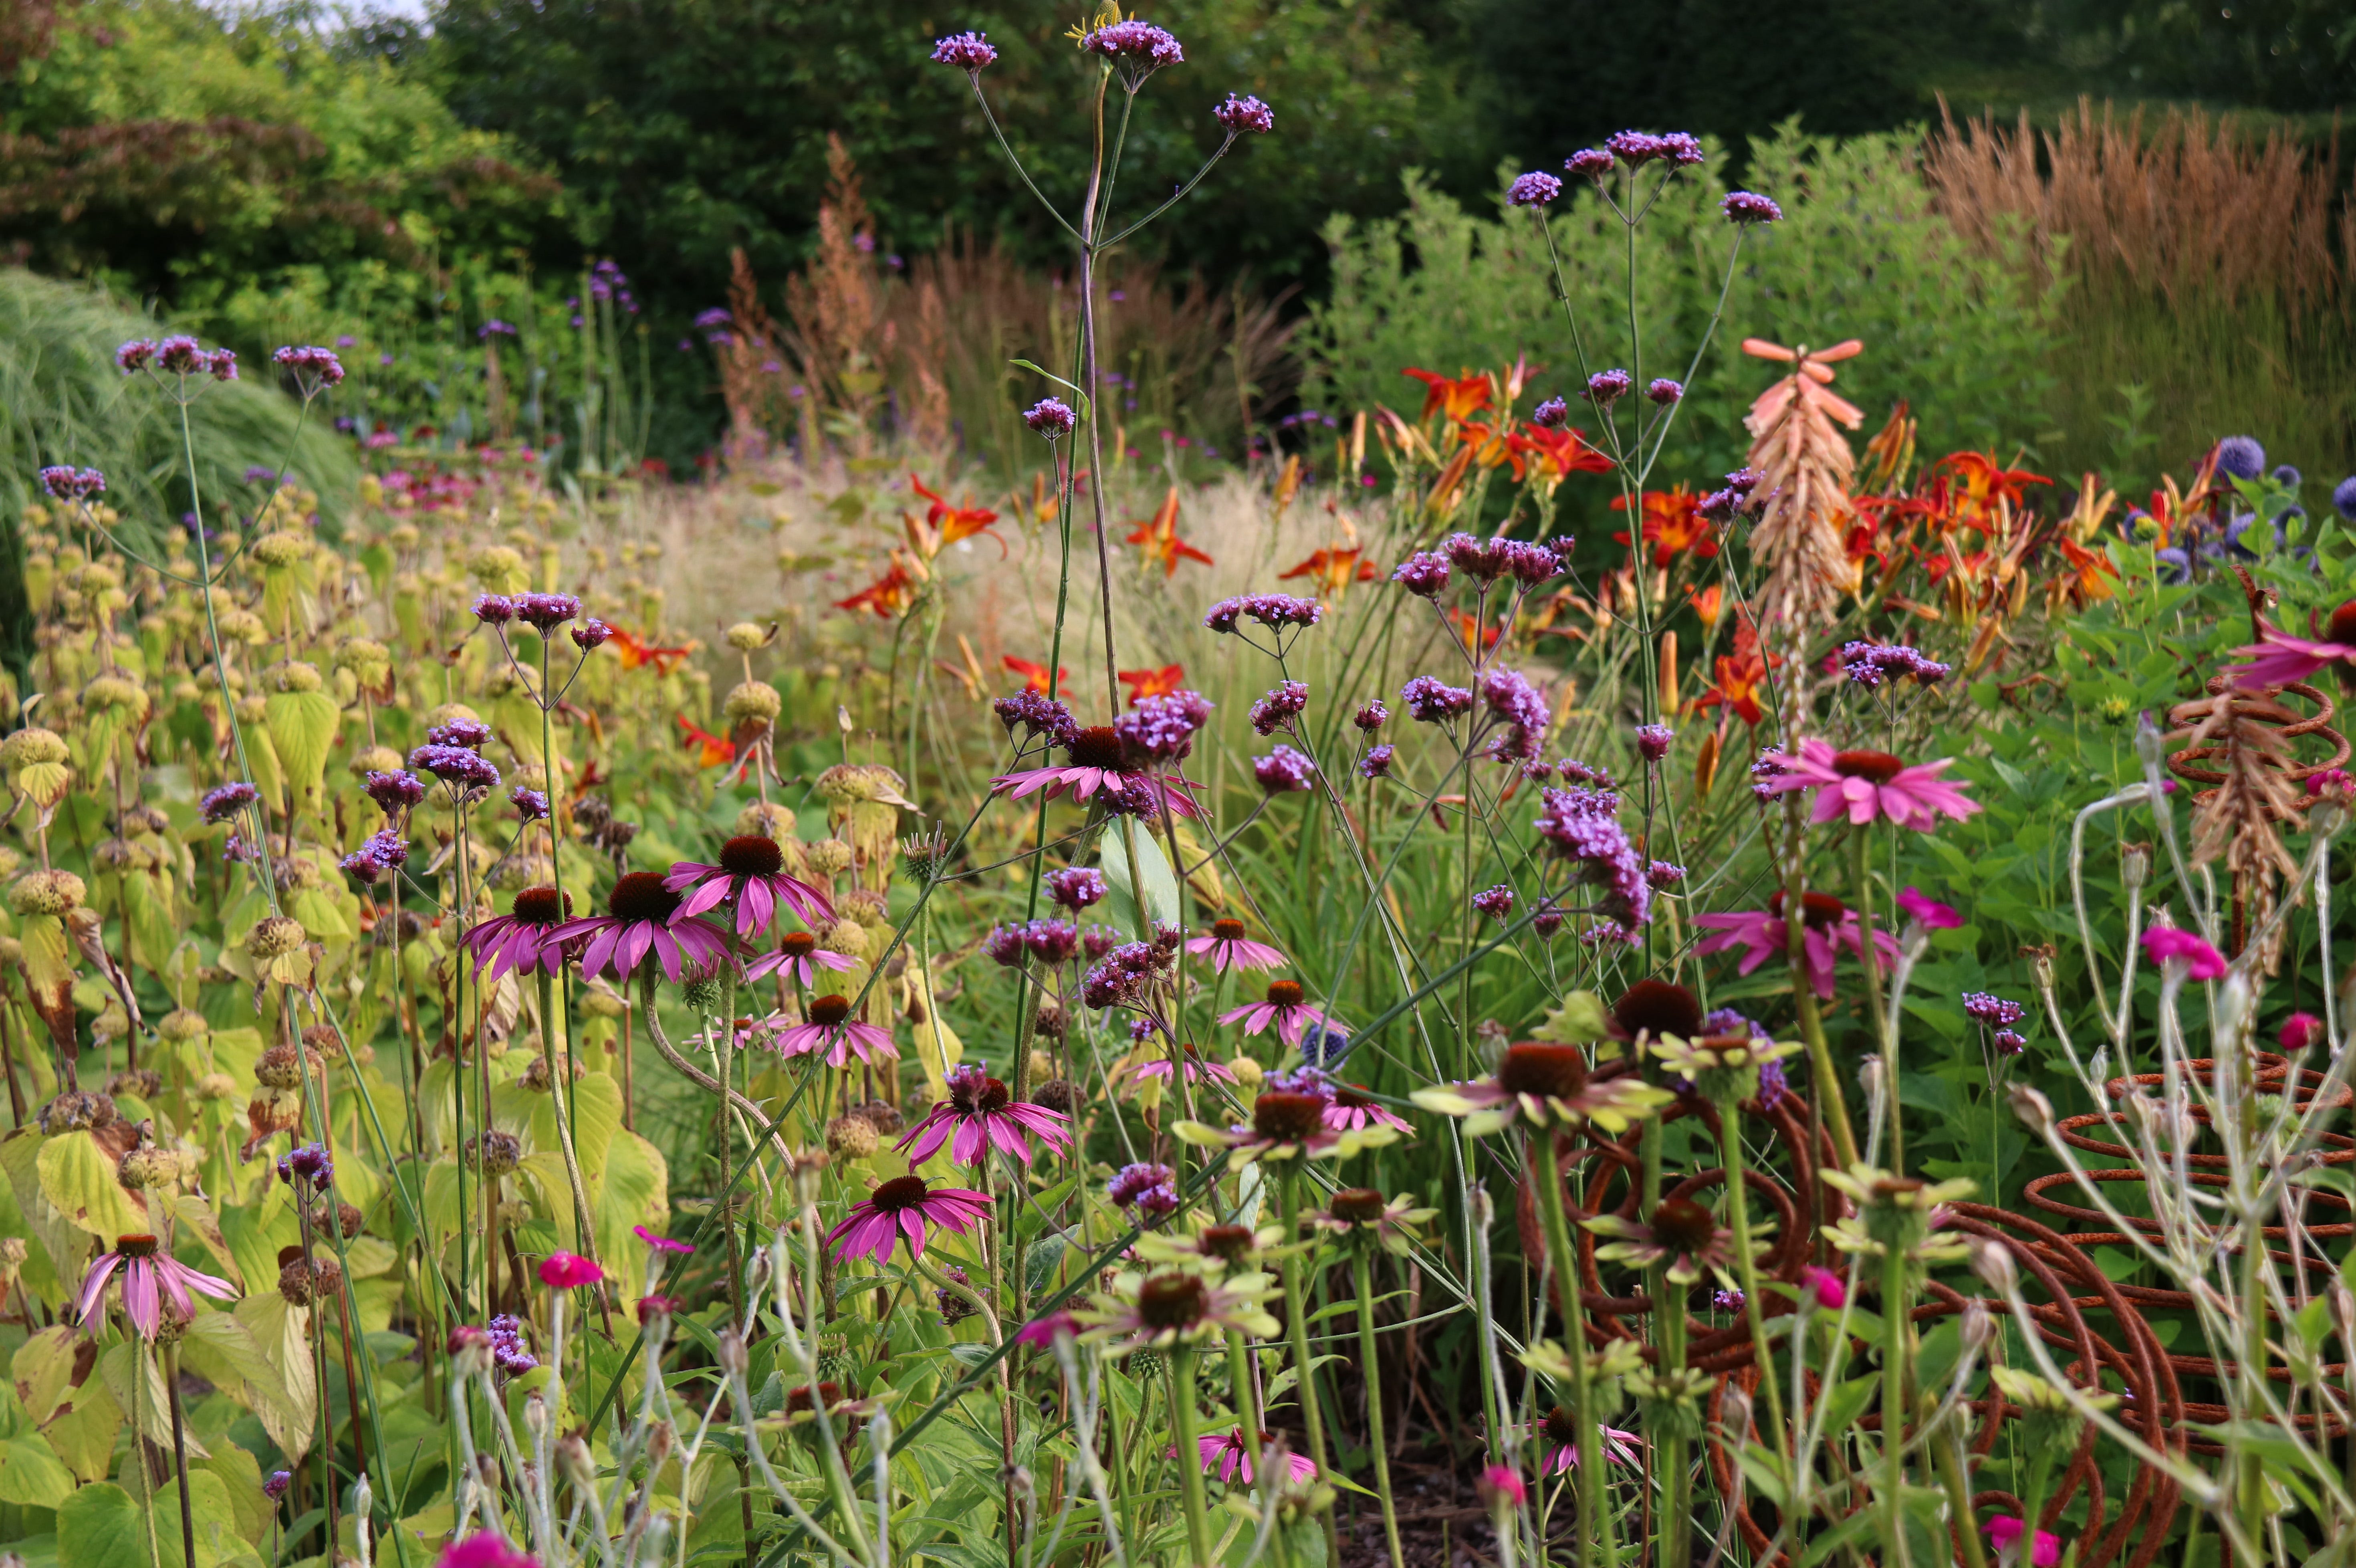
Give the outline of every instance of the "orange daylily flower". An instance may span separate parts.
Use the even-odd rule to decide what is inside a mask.
[[[1129,701],[1133,705],[1143,697],[1167,695],[1179,690],[1184,679],[1183,664],[1173,663],[1158,669],[1116,671],[1118,678],[1130,687]]]
[[[952,506],[943,496],[928,488],[913,471],[910,475],[913,491],[929,501],[926,521],[928,527],[937,532],[940,543],[945,546],[984,531],[996,521],[998,514],[989,510]]]
[[[1173,485],[1152,520],[1140,524],[1127,538],[1128,542],[1139,545],[1145,562],[1162,564],[1166,577],[1173,575],[1181,559],[1192,559],[1207,565],[1215,564],[1210,556],[1178,538],[1176,532],[1180,492]]]
[[[1372,581],[1379,575],[1374,563],[1362,559],[1364,553],[1360,546],[1346,549],[1321,548],[1304,560],[1279,575],[1279,581],[1313,575],[1319,579],[1323,594],[1337,594],[1353,581]]]
[[[1001,660],[1004,669],[1025,677],[1026,690],[1044,694],[1049,689],[1048,671],[1043,664],[1005,654]],[[1059,667],[1055,673],[1055,689],[1067,690],[1071,675],[1068,669]]]
[[[1687,589],[1688,603],[1707,627],[1714,627],[1723,609],[1723,585],[1712,585],[1701,590],[1688,585]]]
[[[701,747],[696,760],[699,768],[708,768],[734,762],[736,756],[736,747],[732,742],[701,729],[683,714],[679,714],[676,721],[683,733],[681,746],[691,748]]]
[[[1580,431],[1568,427],[1554,431],[1529,425],[1506,437],[1515,481],[1523,480],[1532,461],[1556,482],[1574,472],[1602,472],[1611,469],[1611,460],[1586,442]]]
[[[1475,463],[1483,469],[1494,469],[1513,458],[1518,478],[1524,466],[1513,450],[1507,432],[1511,426],[1494,427],[1483,423],[1466,423],[1460,428],[1459,440],[1473,452]]]
[[[1700,497],[1681,484],[1670,491],[1644,491],[1641,497],[1643,510],[1642,538],[1654,545],[1653,565],[1665,570],[1678,555],[1690,553],[1699,559],[1712,559],[1719,554],[1720,546],[1711,521],[1699,511]],[[1612,510],[1625,510],[1625,496],[1612,499]],[[1614,539],[1624,544],[1630,541],[1627,532],[1615,533]]]
[[[1746,725],[1755,727],[1765,716],[1757,696],[1771,669],[1784,662],[1781,655],[1762,656],[1755,629],[1747,617],[1739,619],[1731,654],[1715,658],[1716,682],[1692,703],[1696,710],[1722,706],[1743,719]]]
[[[2057,602],[2065,596],[2073,607],[2081,608],[2114,597],[2119,575],[2105,553],[2081,547],[2065,538],[2055,542],[2072,569],[2056,579],[2050,588]]]
[[[1459,639],[1468,651],[1474,651],[1474,642],[1478,640],[1478,652],[1484,653],[1494,648],[1499,639],[1501,627],[1485,624],[1483,618],[1462,610],[1451,610],[1451,614],[1456,623]]]
[[[650,646],[626,630],[616,628],[610,639],[625,670],[633,670],[648,664],[653,664],[658,675],[667,675],[692,655],[691,647],[665,648]]]
[[[864,610],[881,618],[891,619],[903,616],[914,603],[916,581],[909,573],[900,552],[894,550],[890,568],[882,577],[846,599],[834,602],[834,607],[854,612]]]
[[[1947,521],[1988,531],[1988,523],[1999,503],[2018,508],[2024,499],[2025,489],[2029,484],[2051,485],[2051,478],[2026,470],[2007,469],[1998,465],[1992,455],[1967,451],[1949,454],[1935,466],[1947,484]]]
[[[1435,372],[1409,367],[1401,372],[1426,384],[1427,396],[1419,420],[1429,420],[1435,412],[1443,413],[1451,423],[1462,423],[1472,414],[1491,405],[1492,385],[1489,376],[1464,371],[1458,379],[1451,380]]]

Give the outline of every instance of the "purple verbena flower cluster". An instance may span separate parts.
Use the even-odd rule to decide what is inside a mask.
[[[332,349],[311,346],[287,346],[276,349],[272,359],[276,365],[294,375],[307,396],[320,389],[337,385],[346,374],[338,355]]]
[[[251,782],[236,781],[220,785],[208,791],[199,800],[199,813],[208,823],[217,823],[231,820],[259,799],[258,789]]]
[[[1352,723],[1361,731],[1370,735],[1378,732],[1388,720],[1389,714],[1387,705],[1378,698],[1370,698],[1356,711]]]
[[[1252,764],[1255,778],[1268,794],[1305,791],[1311,789],[1315,769],[1313,764],[1306,755],[1289,746],[1278,745],[1269,755],[1253,757]]]
[[[1451,573],[1449,562],[1443,555],[1431,552],[1417,552],[1394,570],[1391,578],[1415,596],[1435,600],[1448,587]]]
[[[1095,29],[1082,41],[1082,50],[1103,57],[1120,71],[1132,92],[1156,70],[1183,62],[1183,47],[1172,34],[1156,25],[1131,18]]]
[[[359,849],[340,861],[341,869],[367,883],[372,883],[377,876],[396,871],[404,865],[409,854],[406,836],[397,829],[384,828],[370,835]]]
[[[324,1144],[314,1142],[297,1146],[276,1161],[276,1171],[282,1182],[316,1193],[323,1193],[332,1186],[334,1169],[332,1157]]]
[[[1061,400],[1050,397],[1037,403],[1025,411],[1023,417],[1029,429],[1051,441],[1070,435],[1076,427],[1076,416],[1074,411]]]
[[[1448,723],[1469,712],[1474,704],[1473,693],[1468,690],[1451,687],[1432,676],[1417,676],[1406,682],[1399,693],[1413,719],[1421,723]]]
[[[1952,666],[1928,658],[1908,645],[1883,645],[1858,639],[1844,644],[1838,654],[1839,665],[1851,682],[1869,689],[1878,688],[1886,681],[1912,675],[1922,685],[1934,684],[1952,671]]]
[[[1759,755],[1749,769],[1751,779],[1751,788],[1755,798],[1763,803],[1776,799],[1778,792],[1773,787],[1773,781],[1788,771],[1783,761],[1785,755],[1779,747],[1771,746],[1761,748]]]
[[[1569,410],[1567,401],[1558,395],[1543,401],[1535,407],[1530,417],[1530,423],[1537,427],[1551,430],[1562,428],[1568,423]]]
[[[930,58],[934,62],[945,64],[973,73],[991,65],[998,58],[998,51],[987,40],[983,32],[969,31],[939,38]]]
[[[1501,923],[1508,918],[1515,902],[1515,893],[1509,884],[1497,884],[1476,893],[1472,897],[1471,905],[1475,912]]]
[[[532,592],[519,596],[513,602],[516,616],[545,635],[559,626],[578,617],[581,612],[581,601],[575,596],[559,593]]]
[[[1648,884],[1656,890],[1665,891],[1681,884],[1687,876],[1687,869],[1682,865],[1660,860],[1653,860],[1648,863],[1645,875]]]
[[[1156,972],[1161,959],[1151,942],[1129,941],[1113,948],[1089,968],[1083,978],[1082,999],[1087,1006],[1099,1010],[1135,1000]]]
[[[1108,895],[1108,886],[1103,873],[1094,868],[1075,866],[1063,868],[1048,874],[1044,879],[1044,885],[1053,901],[1059,906],[1076,912],[1101,901]]]
[[[1721,210],[1730,220],[1740,225],[1778,222],[1783,216],[1779,205],[1767,197],[1746,191],[1738,191],[1728,194],[1720,203]]]
[[[1634,732],[1639,754],[1647,762],[1656,763],[1668,756],[1676,733],[1670,726],[1659,724],[1640,725]]]
[[[1387,778],[1396,752],[1395,745],[1384,744],[1370,747],[1357,763],[1357,770],[1362,777],[1371,780]]]
[[[1963,993],[1961,1000],[1967,1016],[1985,1026],[2007,1029],[2024,1019],[2027,1011],[2024,1004],[1989,993],[1974,992]]]
[[[1652,890],[1644,865],[1618,820],[1619,796],[1613,791],[1574,788],[1546,789],[1536,829],[1558,854],[1578,865],[1580,879],[1601,889],[1599,911],[1610,925],[1590,929],[1587,937],[1591,941],[1615,935],[1628,940],[1651,918]]]
[[[1559,198],[1563,185],[1556,176],[1542,172],[1524,173],[1514,180],[1509,188],[1506,199],[1509,206],[1543,208]]]
[[[1056,746],[1068,746],[1078,736],[1080,727],[1066,703],[1028,688],[1013,695],[993,700],[993,710],[1010,735],[1019,727],[1023,729],[1026,740],[1043,736]]]
[[[1248,95],[1239,96],[1231,92],[1213,112],[1213,118],[1231,134],[1266,134],[1273,130],[1273,113],[1269,106],[1255,96]]]
[[[1707,493],[1698,503],[1698,510],[1712,521],[1723,522],[1752,508],[1752,494],[1762,477],[1755,470],[1746,467],[1727,474],[1723,489]]]
[[[1191,753],[1193,736],[1207,721],[1214,705],[1198,693],[1184,689],[1172,693],[1142,697],[1112,725],[1125,752],[1156,764],[1178,763]]]
[[[526,1326],[520,1318],[513,1315],[502,1314],[492,1318],[487,1326],[494,1364],[500,1372],[511,1378],[519,1377],[541,1365],[529,1350]]]
[[[1698,165],[1705,157],[1697,139],[1686,132],[1653,134],[1627,129],[1606,139],[1605,147],[1622,163],[1631,167],[1662,159],[1680,167]]]
[[[1288,679],[1252,703],[1248,716],[1255,733],[1265,737],[1280,729],[1289,728],[1292,720],[1304,711],[1309,694],[1307,683]]]
[[[1141,1162],[1124,1165],[1107,1185],[1107,1197],[1117,1208],[1137,1207],[1142,1219],[1160,1219],[1175,1210],[1179,1204],[1173,1169],[1165,1165]]]
[[[1591,374],[1586,385],[1584,396],[1600,407],[1608,407],[1630,392],[1633,380],[1626,371],[1615,368]]]
[[[584,653],[594,650],[614,636],[614,628],[597,618],[590,617],[571,629],[569,635],[577,647]]]
[[[1612,153],[1603,148],[1587,148],[1573,154],[1565,163],[1565,170],[1573,177],[1600,181],[1610,175],[1615,166]]]
[[[50,466],[38,470],[38,478],[44,491],[55,499],[85,502],[104,492],[107,484],[103,473],[94,468],[77,469],[69,466]]]
[[[1202,622],[1206,628],[1223,635],[1236,632],[1239,620],[1247,618],[1274,631],[1288,627],[1308,628],[1318,624],[1323,616],[1323,606],[1312,599],[1296,596],[1271,593],[1243,596],[1219,600],[1208,608]]]
[[[424,783],[413,775],[402,770],[371,770],[363,780],[364,792],[380,806],[389,819],[400,820],[423,800],[427,791]]]
[[[509,800],[525,823],[545,820],[550,815],[550,801],[545,793],[519,784],[510,790]]]
[[[1645,396],[1655,404],[1665,407],[1680,401],[1686,390],[1681,382],[1670,378],[1656,378],[1647,383]]]

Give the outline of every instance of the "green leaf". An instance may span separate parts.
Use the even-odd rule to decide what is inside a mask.
[[[1784,1479],[1783,1458],[1752,1440],[1744,1444],[1736,1455],[1750,1487],[1768,1498],[1781,1511],[1788,1507],[1788,1487]]]
[[[192,1463],[188,1477],[189,1521],[195,1552],[195,1568],[218,1568],[240,1560],[254,1562],[224,1477]],[[179,1483],[173,1478],[157,1490],[155,1509],[158,1548],[166,1564],[179,1564],[187,1561],[181,1533]]]
[[[36,1161],[40,1188],[54,1207],[76,1226],[97,1236],[111,1246],[118,1235],[145,1233],[150,1230],[145,1208],[122,1187],[116,1177],[116,1164],[100,1149],[90,1131],[74,1131],[46,1139]]]
[[[74,1491],[74,1479],[46,1440],[36,1434],[26,1434],[0,1444],[0,1501],[27,1507],[57,1508]]]
[[[1139,923],[1137,900],[1131,886],[1130,869],[1125,836],[1135,825],[1125,818],[1108,823],[1098,846],[1100,866],[1109,886],[1108,911],[1116,925],[1143,940],[1145,928]],[[1144,880],[1146,914],[1154,921],[1174,924],[1179,919],[1179,893],[1173,873],[1155,839],[1145,831],[1133,832],[1139,871]]]
[[[245,1541],[257,1546],[267,1538],[274,1508],[262,1491],[262,1473],[254,1454],[234,1443],[223,1443],[211,1457],[189,1462],[191,1471],[204,1470],[218,1477],[224,1486],[238,1532]],[[192,1502],[201,1502],[198,1489],[192,1487]]]
[[[148,1521],[139,1503],[123,1487],[108,1480],[82,1487],[67,1499],[58,1509],[58,1547],[59,1562],[79,1568],[154,1568],[148,1550]]]
[[[1846,1432],[1871,1402],[1881,1382],[1878,1376],[1867,1376],[1838,1384],[1824,1398],[1821,1408],[1825,1432],[1830,1437]]]
[[[341,714],[333,698],[324,691],[272,693],[265,702],[265,725],[275,754],[285,773],[287,784],[306,798],[316,793],[322,782],[326,762],[333,747]]]

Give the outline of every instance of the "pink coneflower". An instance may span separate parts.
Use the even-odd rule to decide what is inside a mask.
[[[691,1254],[696,1250],[692,1244],[663,1236],[642,1225],[635,1225],[632,1232],[643,1242],[655,1251],[683,1255]]]
[[[552,1289],[568,1289],[601,1282],[605,1278],[605,1271],[593,1261],[571,1252],[558,1251],[542,1260],[538,1272],[541,1282]]]
[[[1082,1326],[1069,1311],[1058,1311],[1026,1323],[1017,1331],[1015,1337],[1018,1343],[1043,1348],[1052,1348],[1059,1337],[1076,1339]]]
[[[1373,1100],[1356,1087],[1337,1083],[1332,1085],[1332,1095],[1324,1112],[1325,1125],[1339,1130],[1360,1130],[1374,1126],[1388,1127],[1403,1132],[1411,1131],[1410,1123],[1406,1119]]]
[[[1542,1440],[1546,1449],[1541,1474],[1565,1474],[1580,1464],[1580,1434],[1579,1423],[1569,1411],[1558,1405],[1531,1425],[1531,1436]],[[1633,1433],[1597,1423],[1606,1460],[1627,1467],[1640,1463],[1638,1448],[1643,1439]]]
[[[986,1194],[959,1188],[931,1189],[923,1176],[910,1175],[883,1182],[825,1237],[836,1246],[835,1256],[841,1261],[869,1255],[880,1265],[889,1262],[894,1245],[905,1239],[911,1259],[922,1261],[927,1226],[939,1225],[962,1234],[990,1211],[991,1202]]]
[[[1817,997],[1829,1000],[1834,993],[1834,967],[1839,948],[1845,946],[1862,961],[1864,934],[1858,914],[1829,895],[1811,892],[1803,894],[1804,948],[1807,972]],[[1705,955],[1740,946],[1744,950],[1737,972],[1747,976],[1771,957],[1780,958],[1787,952],[1787,927],[1783,916],[1785,894],[1780,890],[1771,895],[1768,910],[1702,915],[1694,923],[1717,932],[1697,943],[1696,953]],[[1899,957],[1898,943],[1888,933],[1877,930],[1872,935],[1882,967],[1894,968]]]
[[[1270,969],[1281,966],[1285,961],[1281,953],[1270,946],[1247,940],[1245,923],[1239,919],[1223,918],[1213,920],[1209,936],[1191,939],[1186,946],[1190,955],[1209,957],[1215,973],[1232,966],[1237,969]]]
[[[2327,637],[2321,640],[2298,639],[2260,618],[2257,643],[2235,650],[2253,659],[2250,663],[2227,667],[2223,673],[2242,691],[2257,691],[2304,681],[2330,664],[2340,663],[2343,676],[2356,667],[2356,600],[2335,608],[2327,624]]]
[[[1239,1475],[1245,1486],[1256,1484],[1255,1469],[1240,1426],[1221,1434],[1205,1434],[1196,1437],[1201,1469],[1206,1477],[1214,1475],[1224,1484],[1232,1485]],[[1305,1456],[1289,1454],[1285,1456],[1290,1481],[1297,1486],[1314,1477],[1317,1472],[1314,1463]],[[1274,1435],[1262,1431],[1258,1438],[1263,1452],[1274,1444]],[[1174,1445],[1165,1449],[1165,1458],[1176,1460],[1177,1450]]]
[[[155,1235],[120,1235],[114,1250],[99,1255],[84,1278],[76,1304],[77,1323],[92,1333],[101,1318],[107,1283],[121,1269],[123,1311],[143,1338],[152,1341],[157,1337],[164,1298],[168,1298],[179,1320],[185,1323],[195,1316],[191,1289],[221,1300],[234,1299],[239,1293],[232,1283],[182,1264],[163,1250]]]
[[[837,993],[816,997],[808,1004],[806,1022],[781,1029],[770,1036],[769,1044],[787,1058],[825,1050],[829,1065],[839,1069],[847,1065],[849,1055],[854,1052],[863,1064],[872,1064],[879,1057],[895,1061],[899,1055],[888,1031],[851,1016],[851,1001]]]
[[[1581,1220],[1582,1228],[1613,1240],[1596,1250],[1595,1256],[1601,1260],[1624,1262],[1642,1269],[1665,1262],[1665,1279],[1683,1287],[1696,1283],[1706,1267],[1729,1289],[1733,1284],[1728,1272],[1734,1262],[1731,1230],[1718,1225],[1709,1210],[1688,1197],[1671,1197],[1655,1205],[1647,1221],[1636,1221],[1609,1213]]]
[[[1898,894],[1897,902],[1906,914],[1926,929],[1958,929],[1965,923],[1963,916],[1951,906],[1930,898],[1910,886]]]
[[[1028,1164],[1033,1154],[1027,1133],[1034,1133],[1056,1154],[1068,1153],[1072,1142],[1065,1116],[1044,1106],[1013,1101],[1006,1085],[975,1064],[953,1068],[945,1077],[949,1098],[935,1105],[898,1144],[912,1167],[922,1164],[946,1142],[949,1143],[953,1160],[959,1165],[980,1165],[991,1145]]]
[[[1490,1465],[1483,1469],[1477,1488],[1483,1498],[1493,1508],[1517,1509],[1526,1503],[1526,1487],[1513,1467],[1500,1465]]]
[[[2167,928],[2156,928],[2146,930],[2141,940],[2150,961],[2162,966],[2173,960],[2185,963],[2187,978],[2199,981],[2215,980],[2225,973],[2229,963],[2214,947],[2191,931]]]
[[[438,1558],[435,1568],[541,1568],[538,1560],[489,1530],[482,1530],[446,1547]]]
[[[1243,1021],[1246,1035],[1256,1035],[1273,1025],[1283,1044],[1297,1048],[1307,1027],[1313,1023],[1323,1029],[1340,1032],[1341,1025],[1321,1010],[1305,1003],[1303,988],[1298,982],[1278,981],[1269,983],[1264,1002],[1237,1008],[1219,1017],[1221,1025]]]
[[[1579,1047],[1527,1042],[1509,1045],[1491,1077],[1412,1091],[1411,1101],[1423,1109],[1464,1119],[1466,1134],[1479,1137],[1501,1131],[1522,1119],[1537,1129],[1557,1126],[1574,1129],[1590,1123],[1616,1134],[1675,1097],[1632,1076],[1594,1083]]]
[[[774,840],[758,834],[729,838],[720,852],[718,865],[676,862],[662,883],[683,898],[676,918],[686,919],[729,900],[734,905],[736,932],[743,937],[766,932],[780,904],[793,909],[804,921],[814,924],[834,920],[834,908],[822,892],[783,872],[783,850]]]
[[[460,942],[477,960],[478,975],[485,985],[492,984],[510,971],[524,974],[536,968],[555,974],[562,962],[568,943],[556,936],[570,916],[571,899],[552,886],[539,886],[523,888],[516,895],[509,914],[478,923],[465,933]]]
[[[680,982],[688,964],[707,968],[725,961],[728,951],[722,933],[700,920],[678,918],[683,901],[659,873],[637,872],[621,876],[607,897],[608,914],[569,921],[550,933],[550,940],[568,942],[587,938],[580,958],[584,977],[608,972],[626,981],[650,954],[659,961],[668,980]]]
[[[1227,1148],[1248,1161],[1299,1158],[1349,1157],[1365,1148],[1382,1146],[1398,1140],[1398,1130],[1382,1125],[1341,1131],[1326,1124],[1324,1114],[1330,1101],[1326,1094],[1270,1090],[1256,1096],[1248,1123],[1223,1129],[1194,1122],[1181,1122],[1173,1130],[1182,1140],[1201,1146]]]
[[[756,980],[781,971],[808,987],[817,984],[817,969],[843,972],[856,967],[854,959],[819,948],[816,937],[807,932],[787,932],[781,937],[779,948],[753,961],[745,969],[746,980]]]
[[[1112,1070],[1111,1078],[1120,1086],[1139,1086],[1149,1080],[1171,1079],[1172,1062],[1167,1046],[1147,1041]],[[1232,1086],[1237,1081],[1233,1071],[1223,1064],[1203,1058],[1195,1043],[1188,1042],[1180,1046],[1187,1083],[1212,1081]]]
[[[1075,801],[1085,801],[1100,789],[1118,794],[1137,786],[1161,800],[1171,812],[1190,818],[1198,814],[1194,804],[1183,789],[1162,780],[1155,774],[1127,766],[1122,740],[1111,725],[1083,727],[1064,747],[1067,755],[1064,764],[1030,768],[991,779],[992,792],[1021,799],[1043,790],[1051,800],[1069,790]]]
[[[2015,1516],[1995,1516],[1981,1527],[2001,1561],[2010,1568],[2019,1562],[2021,1538],[2026,1531],[2025,1521]],[[2030,1554],[2033,1568],[2059,1568],[2063,1544],[2059,1536],[2051,1532],[2037,1530]]]
[[[1928,832],[1941,814],[1962,821],[1981,809],[1954,785],[1942,781],[1937,776],[1952,764],[1952,758],[1911,767],[1891,754],[1871,750],[1837,750],[1820,739],[1804,741],[1798,755],[1778,757],[1783,771],[1764,786],[1772,794],[1805,789],[1819,791],[1810,820],[1820,824],[1844,817],[1858,826],[1885,818],[1897,825]]]

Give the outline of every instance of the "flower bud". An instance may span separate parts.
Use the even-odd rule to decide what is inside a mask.
[[[248,955],[255,959],[265,961],[293,952],[307,940],[307,933],[300,922],[284,916],[272,916],[258,922],[249,934],[246,944]]]
[[[1960,1323],[1960,1334],[1964,1344],[1972,1350],[1984,1351],[1996,1340],[1997,1330],[1994,1316],[1981,1299],[1976,1297],[1966,1300]]]
[[[53,870],[31,873],[18,879],[9,890],[10,907],[16,915],[27,917],[63,916],[82,906],[87,889],[80,877],[68,871]]]
[[[492,1339],[487,1329],[475,1326],[461,1325],[453,1328],[448,1337],[446,1348],[452,1362],[453,1376],[461,1379],[479,1375],[488,1370],[491,1363]]]
[[[862,1116],[843,1114],[827,1122],[824,1132],[827,1148],[830,1155],[839,1160],[863,1160],[875,1153],[880,1142],[874,1124]]]
[[[742,1338],[734,1328],[723,1329],[717,1338],[718,1359],[723,1373],[732,1378],[742,1377],[747,1369],[748,1359],[745,1346]]]
[[[2120,853],[2121,879],[2127,896],[2131,898],[2147,883],[2153,865],[2153,847],[2148,842],[2135,842],[2122,845]]]
[[[772,724],[782,711],[782,698],[774,687],[757,680],[741,682],[730,691],[723,702],[722,714],[731,727],[753,719]]]
[[[550,1414],[547,1402],[540,1390],[534,1390],[526,1396],[522,1413],[527,1429],[536,1439],[544,1436],[550,1426]]]
[[[588,1444],[577,1433],[564,1434],[555,1444],[555,1464],[559,1474],[577,1488],[585,1488],[594,1486],[597,1478],[596,1469]]]
[[[118,1165],[118,1182],[128,1190],[140,1191],[166,1187],[176,1183],[179,1176],[180,1161],[177,1153],[150,1145],[133,1149],[123,1155]]]
[[[1972,1237],[1967,1244],[1970,1264],[1976,1275],[2001,1294],[2009,1295],[2016,1287],[2017,1268],[2009,1249],[2005,1243],[1982,1237]]]
[[[734,623],[726,628],[724,639],[730,648],[741,651],[750,651],[763,647],[769,639],[770,634],[757,624],[748,621]]]
[[[2008,1090],[2008,1101],[2015,1114],[2033,1131],[2041,1134],[2051,1133],[2054,1123],[2054,1111],[2048,1097],[2025,1081],[2015,1080]]]

